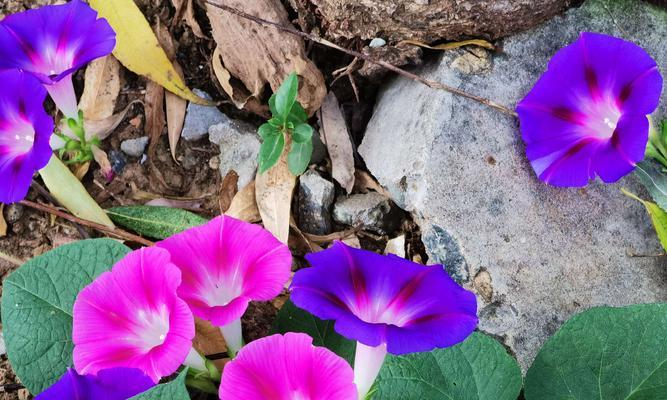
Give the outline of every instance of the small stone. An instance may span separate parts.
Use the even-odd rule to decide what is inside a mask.
[[[145,150],[149,140],[149,138],[145,136],[140,138],[130,139],[126,140],[121,143],[120,148],[122,152],[129,156],[138,158],[142,156]]]
[[[378,48],[386,46],[386,42],[384,39],[380,38],[373,38],[369,44],[370,49],[371,48]]]
[[[209,167],[213,170],[218,170],[220,167],[220,160],[219,156],[213,156],[209,161]]]
[[[325,235],[331,233],[332,229],[332,224],[330,210],[335,198],[335,188],[333,183],[323,178],[315,171],[309,170],[300,176],[299,185],[298,212],[299,218],[299,227],[305,232],[317,235]]]
[[[361,228],[376,232],[380,234],[385,234],[393,231],[399,227],[401,221],[402,213],[389,198],[378,193],[374,192],[363,194],[357,194],[347,197],[340,197],[337,201],[334,207],[333,217],[336,222],[343,224]]]
[[[209,139],[220,147],[219,164],[219,170],[223,179],[229,171],[233,170],[239,175],[237,187],[239,191],[254,179],[258,164],[257,161],[260,145],[259,138],[255,132],[255,128],[247,124],[241,123],[230,119],[225,116],[225,120],[218,124],[210,127],[209,132]]]
[[[210,127],[225,120],[227,117],[214,106],[207,106],[191,103],[188,106],[181,137],[187,141],[196,141],[201,139],[207,135]],[[208,100],[212,99],[208,94],[198,89],[194,89],[193,92],[199,96]]]
[[[127,161],[122,151],[112,150],[108,153],[108,157],[113,171],[116,175],[120,175],[127,163]]]
[[[5,209],[5,221],[9,224],[13,224],[19,221],[22,216],[24,212],[24,208],[21,204],[14,203],[13,204],[7,205]]]

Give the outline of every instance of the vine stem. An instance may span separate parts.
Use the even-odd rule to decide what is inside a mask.
[[[519,116],[515,111],[504,105],[495,102],[489,99],[478,96],[440,82],[427,79],[402,69],[382,60],[377,60],[372,57],[357,51],[346,49],[316,35],[285,26],[279,23],[266,20],[212,0],[204,0],[205,3],[209,5],[262,25],[266,25],[274,27],[280,30],[337,50],[380,66],[405,77],[425,85],[433,89],[445,91],[477,102],[513,117]]]
[[[43,204],[37,203],[27,200],[22,200],[19,204],[41,211],[45,212],[78,224],[89,227],[98,231],[121,239],[135,242],[145,246],[152,246],[154,243],[142,237],[125,231],[118,228],[114,228],[94,222],[83,219],[77,217],[62,211],[54,207]]]

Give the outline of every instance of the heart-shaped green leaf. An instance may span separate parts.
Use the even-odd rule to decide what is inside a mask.
[[[116,224],[123,226],[145,236],[157,239],[164,239],[187,229],[204,224],[209,221],[207,219],[188,211],[176,208],[153,206],[124,206],[107,209],[107,213]]]
[[[185,381],[187,374],[187,369],[185,369],[173,380],[167,383],[160,384],[145,392],[131,398],[130,400],[191,400],[185,385]]]
[[[481,333],[475,332],[465,341],[455,346],[426,353],[417,353],[404,356],[388,357],[381,371],[375,387],[376,391],[372,399],[377,400],[434,399],[467,400],[517,400],[522,384],[521,372],[517,363],[497,341]]]
[[[72,366],[72,308],[79,291],[89,284],[101,273],[108,270],[131,250],[113,239],[96,239],[82,241],[62,246],[29,261],[9,276],[4,282],[1,306],[2,312],[2,321],[8,356],[12,366],[23,384],[34,394],[39,393],[57,381],[67,368]]]
[[[565,323],[556,334],[545,343],[528,372],[526,378],[525,396],[527,400],[599,399],[610,400],[654,400],[667,398],[667,304],[644,304],[618,308],[602,307],[592,309],[575,316]]]

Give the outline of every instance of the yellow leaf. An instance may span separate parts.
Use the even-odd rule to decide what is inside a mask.
[[[453,49],[461,47],[468,45],[474,45],[480,47],[486,48],[490,50],[495,50],[495,46],[489,42],[485,40],[479,39],[471,39],[457,42],[453,42],[445,43],[433,46],[427,44],[420,41],[414,40],[404,40],[398,43],[397,46],[404,44],[408,44],[430,49],[436,50],[440,50],[444,51]]]
[[[169,91],[183,98],[198,104],[208,105],[213,104],[209,101],[201,98],[189,89],[176,71],[158,41],[149,24],[133,0],[89,0],[90,6],[98,11],[99,15],[107,20],[115,31],[117,43],[113,54],[126,68],[138,74],[145,76],[159,84]]]
[[[656,204],[652,202],[643,200],[637,196],[624,189],[620,189],[625,195],[642,203],[648,211],[652,221],[659,240],[664,250],[667,251],[667,212],[666,212]]]

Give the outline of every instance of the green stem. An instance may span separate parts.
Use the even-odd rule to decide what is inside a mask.
[[[39,171],[45,185],[56,199],[73,214],[80,218],[110,227],[114,227],[114,225],[102,208],[94,201],[81,183],[63,163],[57,156],[53,155],[46,167]]]

